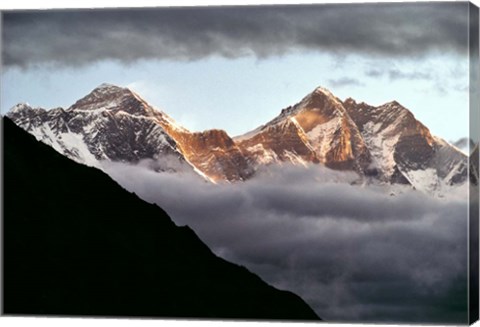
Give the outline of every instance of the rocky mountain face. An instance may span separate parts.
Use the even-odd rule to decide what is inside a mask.
[[[254,172],[248,164],[247,159],[242,153],[240,149],[224,130],[209,130],[201,132],[195,132],[193,133],[183,129],[175,129],[169,124],[161,123],[164,128],[177,140],[183,154],[194,167],[204,176],[214,181],[236,181],[248,179]]]
[[[410,111],[395,101],[376,107],[363,103],[358,104],[352,99],[347,99],[343,104],[358,127],[372,156],[372,165],[378,172],[380,179],[393,183],[407,183],[426,191],[433,191],[444,185],[460,184],[467,180],[468,173],[468,161],[466,155],[440,138],[431,135],[429,129],[416,119]]]
[[[461,184],[467,180],[468,168],[468,160],[466,155],[443,140],[432,135],[426,126],[419,122],[410,111],[395,101],[376,107],[363,103],[358,103],[350,97],[343,102],[324,88],[318,88],[294,106],[282,110],[281,114],[267,124],[242,136],[234,138],[247,156],[251,156],[255,165],[261,165],[267,163],[289,161],[293,163],[305,162],[320,163],[337,170],[348,170],[357,172],[363,180],[396,184],[407,184],[429,193],[434,193],[445,187]]]
[[[321,163],[332,169],[345,170],[352,170],[362,173],[369,173],[370,154],[358,128],[347,113],[340,100],[333,96],[327,89],[318,88],[297,104],[282,110],[280,115],[260,128],[235,139],[246,155],[253,157],[255,166],[267,163],[289,161],[293,163]]]
[[[3,219],[3,309],[6,314],[23,315],[71,315],[214,318],[221,319],[319,320],[318,316],[301,298],[290,292],[273,288],[247,269],[215,256],[188,226],[177,227],[162,209],[141,199],[125,190],[100,170],[76,163],[35,139],[8,119],[3,119],[5,189]]]
[[[188,165],[180,150],[178,145],[156,121],[164,119],[163,114],[155,111],[130,90],[107,85],[102,85],[67,109],[59,108],[48,110],[33,108],[26,104],[20,104],[14,107],[7,115],[19,126],[31,133],[38,139],[51,146],[68,157],[78,162],[97,167],[99,160],[105,160],[129,162],[137,162],[142,159],[152,159],[169,157],[170,160],[162,167],[166,170],[177,170],[179,166]]]
[[[248,166],[245,158],[231,138],[223,130],[215,130],[193,133],[180,126],[171,118],[163,112],[152,107],[131,90],[108,84],[103,84],[67,109],[59,108],[48,110],[40,108],[33,108],[26,104],[18,104],[6,115],[18,125],[61,153],[75,161],[99,168],[99,161],[105,160],[135,163],[145,159],[153,160],[152,167],[157,170],[173,172],[194,171],[211,181],[233,181],[248,178],[253,172]]]
[[[440,138],[431,135],[429,129],[416,119],[410,111],[395,101],[377,107],[357,102],[350,98],[342,101],[325,88],[319,87],[296,104],[284,109],[273,120],[246,134],[232,138],[224,130],[209,130],[201,132],[192,132],[180,126],[166,114],[152,107],[131,90],[107,84],[103,84],[66,110],[60,108],[49,110],[35,109],[23,104],[16,105],[7,115],[17,124],[60,152],[79,162],[94,166],[101,160],[122,161],[134,164],[143,159],[155,160],[155,170],[178,172],[191,170],[213,182],[240,181],[252,178],[260,167],[276,164],[290,163],[295,165],[320,164],[335,170],[356,172],[361,181],[410,185],[425,192],[435,192],[444,187],[461,184],[467,180],[468,160],[466,155]]]

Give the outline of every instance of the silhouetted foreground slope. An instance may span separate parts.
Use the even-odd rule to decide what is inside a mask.
[[[127,192],[101,171],[77,164],[40,142],[5,118],[4,123],[4,313],[11,314],[193,317],[256,319],[317,320],[317,316],[302,299],[292,293],[275,289],[244,268],[216,257],[189,227],[177,227],[162,209],[139,199],[136,195]]]

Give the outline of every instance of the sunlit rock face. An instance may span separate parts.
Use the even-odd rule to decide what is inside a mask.
[[[244,149],[244,153],[250,152],[256,166],[276,162],[309,163],[319,163],[336,170],[354,171],[365,180],[396,184],[407,184],[427,192],[435,192],[446,186],[465,183],[467,176],[467,158],[463,153],[440,138],[431,135],[429,129],[416,119],[410,111],[397,102],[393,101],[377,107],[355,101],[349,97],[343,102],[326,89],[317,88],[298,103],[283,110],[275,119],[253,131],[234,139]]]
[[[447,186],[463,184],[467,179],[467,156],[455,147],[430,133],[429,129],[416,119],[410,111],[395,101],[375,107],[349,98],[343,102],[325,88],[316,88],[299,102],[282,110],[278,116],[253,131],[233,138],[221,129],[193,132],[179,125],[168,115],[152,106],[131,90],[109,84],[102,84],[67,109],[59,108],[49,110],[33,108],[26,104],[18,104],[7,114],[14,122],[63,154],[78,162],[99,167],[102,160],[136,164],[144,160],[150,160],[154,170],[176,173],[192,172],[211,182],[235,182],[253,178],[257,170],[283,164],[306,165],[317,164],[336,170],[356,173],[363,182],[406,184],[432,194]]]
[[[301,163],[306,162],[323,164],[330,168],[342,170],[352,170],[362,174],[368,173],[368,167],[370,163],[370,155],[357,127],[346,112],[340,101],[327,90],[322,88],[318,88],[300,102],[294,106],[284,109],[279,116],[260,128],[237,138],[237,142],[247,151],[253,150],[257,164],[269,163],[276,160],[281,162],[288,161],[295,163]],[[268,161],[258,155],[258,148],[265,149],[266,154],[270,155]]]
[[[78,162],[98,167],[102,160],[118,161],[135,164],[142,160],[148,159],[156,161],[155,170],[161,171],[178,172],[188,170],[194,171],[210,181],[237,181],[249,178],[253,172],[241,151],[224,130],[212,130],[193,133],[180,126],[169,116],[151,106],[133,91],[110,84],[102,84],[66,110],[62,108],[47,110],[39,108],[33,108],[26,104],[18,104],[7,114],[17,124],[68,157]]]
[[[191,164],[213,181],[217,182],[222,181],[239,181],[247,179],[252,175],[253,171],[249,165],[246,158],[242,153],[240,149],[225,131],[217,129],[191,133],[185,130],[175,130],[165,123],[164,128],[173,136],[180,146],[182,152]]]

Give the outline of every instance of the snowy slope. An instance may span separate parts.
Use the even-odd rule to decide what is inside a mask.
[[[467,157],[455,147],[441,139],[432,135],[426,126],[419,122],[410,111],[395,101],[376,107],[363,103],[357,103],[352,99],[347,99],[344,104],[348,112],[359,128],[372,156],[374,167],[378,169],[380,179],[392,183],[408,183],[417,189],[430,193],[441,193],[446,187],[464,183],[467,177]]]
[[[429,193],[439,194],[446,191],[450,186],[464,184],[467,176],[467,157],[455,147],[441,139],[432,135],[426,126],[419,122],[410,111],[395,101],[376,107],[363,103],[358,103],[350,98],[342,102],[329,91],[321,87],[316,89],[295,105],[282,110],[280,114],[268,123],[248,133],[234,138],[245,153],[250,155],[256,166],[287,162],[295,164],[316,163],[323,164],[330,168],[357,172],[366,181],[375,183],[402,184],[410,185],[419,190]],[[297,160],[293,160],[286,153],[292,153]]]
[[[139,100],[135,94],[129,90],[107,84],[103,84],[85,97],[66,110],[59,108],[48,110],[33,108],[25,104],[15,106],[7,115],[18,125],[32,134],[37,138],[75,161],[91,166],[100,167],[102,160],[136,163],[144,159],[156,160],[160,158],[164,161],[163,167],[156,167],[160,170],[175,171],[187,169],[189,165],[185,160],[176,143],[157,122],[162,113],[155,110]],[[171,159],[166,162],[165,157]]]
[[[467,180],[468,166],[467,156],[457,148],[435,136],[407,109],[395,101],[376,107],[349,98],[343,102],[326,89],[321,87],[315,89],[296,104],[283,109],[277,117],[248,133],[232,139],[225,131],[216,129],[193,133],[179,125],[165,113],[149,104],[133,91],[110,84],[102,84],[67,109],[59,108],[48,110],[32,107],[27,104],[19,104],[11,109],[7,115],[17,124],[71,159],[87,165],[99,167],[104,160],[135,164],[147,159],[152,169],[175,173],[192,172],[211,182],[224,182],[241,181],[254,178],[256,171],[268,169],[270,165],[292,164],[299,166],[321,165],[332,169],[359,176],[360,181],[365,184],[406,185],[433,195],[448,192],[449,187],[461,185]]]
[[[249,152],[256,166],[267,164],[289,162],[294,164],[317,163],[323,164],[330,168],[342,170],[352,170],[363,175],[369,164],[369,153],[356,126],[345,111],[340,100],[327,90],[321,87],[316,89],[295,105],[282,110],[280,114],[262,127],[234,139],[248,156]]]
[[[225,132],[215,130],[196,133],[192,133],[178,124],[170,117],[163,112],[151,106],[136,93],[128,89],[109,84],[102,84],[66,110],[61,108],[46,110],[39,108],[33,108],[25,104],[20,104],[11,109],[7,115],[18,125],[69,158],[86,165],[100,167],[103,160],[135,164],[143,160],[149,160],[152,169],[159,171],[176,172],[191,171],[212,182],[227,180],[243,180],[253,174],[240,150]]]

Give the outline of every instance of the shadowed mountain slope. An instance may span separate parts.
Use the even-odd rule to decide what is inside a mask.
[[[33,137],[5,117],[3,121],[4,133],[4,281],[4,314],[185,317],[253,319],[318,320],[317,316],[302,299],[290,292],[277,290],[243,267],[228,262],[214,255],[189,227],[177,227],[162,209],[139,199],[136,195],[127,192],[100,170],[75,163]]]

